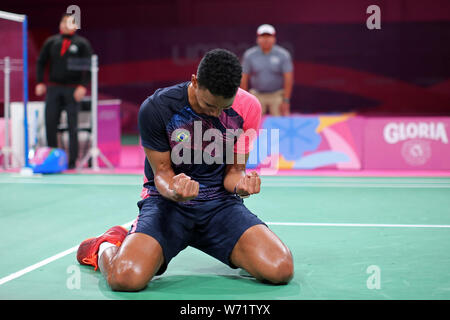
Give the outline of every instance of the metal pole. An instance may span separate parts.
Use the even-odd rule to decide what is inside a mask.
[[[9,117],[10,101],[10,57],[5,57],[4,60],[4,106],[5,136],[5,140],[4,147],[2,151],[4,158],[4,168],[7,169],[9,168],[10,144],[9,146],[9,121],[10,115]]]
[[[95,172],[99,170],[98,157],[111,169],[114,168],[110,161],[103,154],[98,147],[98,69],[98,56],[94,54],[91,58],[91,112],[91,148],[81,161],[78,167],[80,171],[91,157],[92,159],[92,168]]]
[[[98,126],[97,116],[98,114],[98,94],[97,96],[98,88],[98,55],[92,55],[91,62],[91,78],[92,76],[91,83],[91,119],[92,123],[91,134],[92,148],[94,152],[98,150],[97,142]],[[99,169],[98,159],[97,154],[94,154],[92,158],[92,167],[95,171]]]
[[[27,108],[28,100],[28,62],[27,41],[28,37],[27,36],[27,18],[25,15],[22,25],[22,29],[23,63],[23,95],[24,117],[24,154],[25,158],[24,167],[29,169],[28,149],[29,151],[28,139],[29,141],[28,132],[28,116],[27,112],[28,112]]]

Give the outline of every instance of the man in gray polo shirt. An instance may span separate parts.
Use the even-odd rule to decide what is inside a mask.
[[[255,95],[261,103],[263,116],[268,110],[272,116],[285,116],[290,114],[290,100],[293,84],[293,65],[290,53],[287,50],[276,44],[276,34],[275,29],[272,25],[264,24],[257,28],[257,45],[247,50],[244,54],[242,63],[243,71],[241,86],[245,91],[250,88],[249,92]]]

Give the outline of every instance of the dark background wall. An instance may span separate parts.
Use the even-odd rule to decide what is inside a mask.
[[[122,128],[124,132],[136,132],[136,114],[141,102],[157,88],[189,80],[203,54],[210,49],[218,47],[226,48],[241,56],[246,49],[255,44],[255,30],[261,23],[271,23],[276,27],[278,43],[291,51],[295,64],[295,85],[292,100],[293,111],[302,113],[355,111],[363,114],[420,115],[450,115],[450,0],[425,1],[407,0],[372,1],[360,0],[275,1],[269,0],[177,0],[161,1],[113,0],[107,1],[7,0],[2,2],[0,10],[26,14],[29,18],[30,76],[31,100],[37,99],[32,93],[35,82],[35,63],[40,47],[47,37],[57,32],[60,17],[69,5],[76,4],[81,8],[81,29],[78,33],[88,38],[99,57],[100,67],[100,97],[105,98],[118,98],[122,100]],[[376,3],[381,9],[381,30],[370,30],[366,27],[367,7]]]

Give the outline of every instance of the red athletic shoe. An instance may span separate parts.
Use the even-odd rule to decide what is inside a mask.
[[[92,265],[97,271],[98,265],[98,252],[100,244],[106,241],[115,245],[120,246],[126,236],[128,232],[126,229],[121,226],[115,226],[106,231],[105,233],[98,237],[94,238],[90,238],[83,241],[78,248],[77,255],[77,259],[80,264],[85,265]]]

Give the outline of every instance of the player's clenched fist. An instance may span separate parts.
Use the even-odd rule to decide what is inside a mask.
[[[175,176],[174,176],[172,181],[173,199],[179,202],[187,201],[193,199],[197,197],[199,192],[199,183],[193,180],[188,176],[183,173],[181,173]]]
[[[242,197],[246,197],[252,194],[256,194],[260,192],[261,180],[258,174],[254,171],[251,171],[253,172],[247,174],[243,177],[240,180],[237,184],[235,188],[235,193]]]

